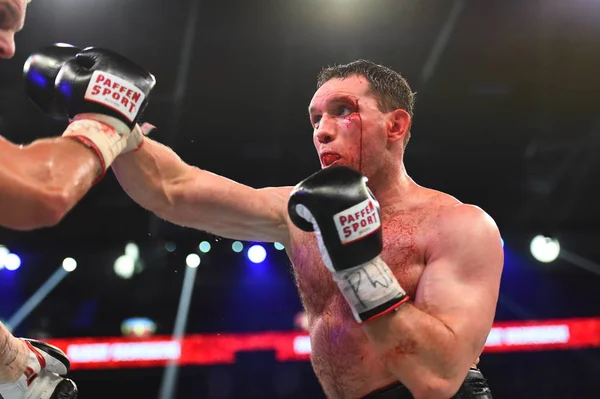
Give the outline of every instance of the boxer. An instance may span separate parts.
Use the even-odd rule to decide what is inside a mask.
[[[413,111],[414,95],[405,79],[392,69],[363,60],[322,70],[309,109],[314,144],[323,169],[294,187],[251,188],[183,162],[172,150],[146,137],[140,151],[119,156],[111,166],[123,188],[137,203],[167,221],[232,239],[283,243],[293,264],[299,293],[309,320],[313,368],[327,398],[491,398],[491,393],[476,364],[494,320],[503,263],[503,252],[498,228],[492,218],[477,206],[465,204],[447,194],[418,185],[407,173],[402,157],[409,140]]]
[[[84,50],[68,45],[47,47],[29,57],[23,69],[27,93],[34,104],[53,117],[69,120],[69,125],[61,137],[37,140],[26,146],[18,146],[0,136],[0,226],[20,230],[29,230],[56,225],[94,184],[100,180],[116,156],[127,151],[134,151],[141,142],[142,129],[136,123],[155,84],[153,76],[128,60],[107,50],[89,48]],[[77,387],[71,380],[63,377],[69,369],[69,362],[65,354],[59,349],[38,341],[15,338],[0,322],[0,396],[4,399],[36,399],[77,398]],[[27,2],[23,0],[0,0],[0,58],[11,58],[15,53],[14,34],[23,27]]]

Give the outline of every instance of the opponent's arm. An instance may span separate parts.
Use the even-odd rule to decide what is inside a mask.
[[[408,387],[416,398],[448,398],[456,393],[464,379],[470,366],[482,351],[494,318],[503,264],[503,254],[499,232],[493,220],[479,208],[467,205],[458,205],[435,221],[438,230],[429,251],[425,269],[421,277],[414,302],[409,302],[392,312],[362,324],[363,329],[390,372],[397,376],[402,383]]]
[[[142,146],[138,151],[123,155],[117,158],[113,164],[113,170],[119,182],[131,198],[143,207],[153,212],[158,216],[172,223],[207,231],[213,234],[233,239],[262,241],[269,242],[278,241],[285,245],[288,241],[288,232],[286,206],[291,187],[255,189],[187,164],[171,149],[146,137]]]
[[[0,140],[0,225],[23,230],[54,225],[74,206],[96,181],[101,178],[116,156],[124,152],[136,150],[137,144],[136,137],[142,137],[136,122],[146,105],[155,80],[152,75],[125,58],[108,50],[88,48],[84,50],[68,45],[52,45],[32,54],[25,63],[24,72],[26,91],[30,99],[44,112],[58,119],[69,119],[70,123],[63,134],[63,138],[40,140],[22,149],[5,140]],[[123,96],[118,102],[114,99]]]
[[[79,143],[67,138],[40,139],[26,146],[18,146],[0,136],[0,226],[21,230],[27,230],[56,225],[85,194],[102,171],[98,157],[91,151]]]

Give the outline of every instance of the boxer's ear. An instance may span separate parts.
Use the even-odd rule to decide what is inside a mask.
[[[411,118],[409,114],[403,109],[397,109],[387,114],[388,120],[388,129],[387,133],[388,141],[394,141],[403,140],[410,128],[411,122]]]

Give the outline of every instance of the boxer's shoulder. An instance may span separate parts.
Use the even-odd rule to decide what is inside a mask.
[[[462,202],[451,195],[436,190],[419,187],[419,194],[415,196],[417,199],[414,204],[415,214],[423,216],[421,222],[430,223],[427,227],[431,229],[432,225],[436,225],[448,223],[454,224],[457,222],[470,222],[481,221],[486,223],[493,222],[490,216],[484,211],[480,207]]]
[[[420,248],[426,252],[430,251],[432,245],[439,243],[442,236],[448,237],[462,234],[472,236],[483,235],[496,236],[498,229],[492,217],[479,207],[474,205],[463,203],[449,194],[427,188],[419,187],[414,196],[415,200],[409,214],[413,216],[409,218],[416,224],[415,235]]]
[[[479,257],[488,257],[493,258],[501,254],[499,230],[493,218],[478,206],[458,202],[453,204],[449,203],[439,207],[427,220],[421,227],[424,237],[425,260],[426,260],[448,254],[455,256],[471,258],[474,256]],[[468,251],[457,251],[457,248],[468,248]],[[490,264],[495,263],[490,260]]]
[[[417,186],[406,195],[388,204],[383,204],[382,208],[383,220],[390,219],[400,220],[404,224],[414,224],[417,226],[430,228],[429,223],[433,223],[439,216],[455,206],[461,204],[459,200],[445,193],[424,187]]]
[[[449,202],[440,205],[435,212],[431,212],[431,216],[429,222],[431,223],[429,227],[434,227],[434,230],[443,230],[452,229],[456,232],[466,229],[472,230],[474,226],[497,230],[497,226],[491,216],[478,206],[459,202],[454,203]]]

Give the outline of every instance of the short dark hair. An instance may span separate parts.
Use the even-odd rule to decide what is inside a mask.
[[[371,91],[377,98],[380,111],[385,112],[390,112],[396,109],[404,109],[412,118],[415,98],[416,93],[413,93],[405,78],[395,71],[385,66],[363,59],[360,59],[346,64],[330,66],[322,69],[317,76],[317,89],[330,80],[336,78],[346,78],[353,75],[364,76],[369,82],[371,87]],[[410,127],[404,141],[405,147],[410,137]]]

